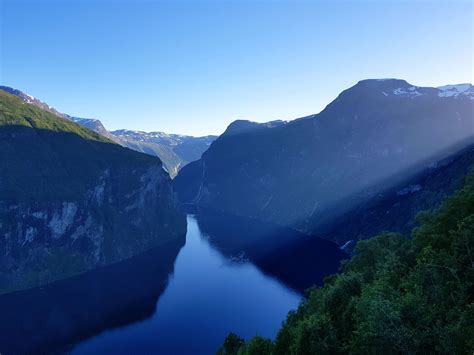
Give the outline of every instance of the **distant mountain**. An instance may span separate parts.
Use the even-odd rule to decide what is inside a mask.
[[[451,155],[474,142],[474,88],[471,84],[452,85],[436,88],[414,86],[403,80],[384,79],[380,80],[364,80],[344,91],[320,113],[281,124],[259,124],[242,121],[233,122],[223,135],[217,139],[199,160],[184,167],[173,182],[182,202],[201,208],[250,217],[290,226],[308,233],[320,231],[323,227],[339,221],[345,214],[383,192],[422,172],[432,164]]]
[[[106,137],[115,142],[121,144],[120,140],[115,137],[114,135],[107,131],[107,130],[100,120],[96,119],[86,118],[72,117],[74,116],[65,115],[65,119],[66,118],[74,122],[95,132],[105,137]]]
[[[202,153],[208,149],[210,145],[218,136],[211,136],[197,137],[173,134],[167,134],[163,132],[147,132],[127,130],[117,130],[110,133],[119,140],[121,144],[129,148],[149,154],[158,156],[163,160],[167,170],[173,178],[182,167],[193,161],[200,159]]]
[[[0,90],[0,190],[0,293],[41,285],[128,258],[149,249],[169,243],[183,240],[186,228],[185,216],[179,212],[171,181],[158,158],[132,151],[113,142],[90,130],[61,117],[49,110],[42,110],[38,104],[33,105],[16,96]]]
[[[163,132],[146,132],[127,130],[118,130],[110,133],[105,127],[100,120],[92,118],[81,118],[58,112],[56,109],[34,97],[19,90],[4,86],[0,86],[0,89],[18,97],[24,102],[36,106],[53,114],[59,117],[67,119],[87,128],[123,146],[140,152],[159,157],[162,162],[164,167],[169,173],[171,177],[175,177],[179,170],[188,163],[199,159],[203,153],[218,136],[211,136],[197,137],[173,134],[167,134]]]

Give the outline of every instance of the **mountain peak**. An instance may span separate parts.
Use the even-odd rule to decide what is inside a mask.
[[[386,83],[393,84],[411,86],[413,86],[403,79],[393,78],[376,78],[372,79],[365,79],[361,80],[356,84],[374,84],[372,85],[381,84],[388,84]]]
[[[406,80],[391,78],[385,79],[367,79],[359,81],[357,84],[342,92],[340,96],[343,97],[349,94],[375,95],[392,96],[409,96],[414,97],[423,95],[419,90],[420,88],[409,83]]]
[[[275,120],[267,122],[262,123],[246,120],[239,119],[230,123],[223,135],[232,135],[239,134],[258,129],[272,128],[284,125],[288,122],[287,121],[279,120]]]
[[[401,79],[391,78],[386,79],[367,79],[359,81],[356,85],[351,88],[380,89],[387,90],[406,89],[417,86],[412,85],[405,80]]]
[[[437,87],[426,87],[413,85],[402,79],[388,78],[386,79],[368,79],[362,80],[352,87],[342,92],[340,96],[344,97],[350,94],[372,95],[388,97],[403,97],[407,98],[426,97],[434,97],[462,99],[467,99],[474,100],[474,87],[468,83],[452,85],[448,85]]]

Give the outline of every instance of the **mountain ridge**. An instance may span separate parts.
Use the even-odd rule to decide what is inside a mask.
[[[341,211],[328,212],[328,207],[342,201],[357,192],[366,192],[358,197],[361,202],[377,193],[378,189],[388,187],[421,170],[452,153],[444,150],[460,141],[474,139],[472,115],[474,108],[474,91],[472,85],[456,91],[457,95],[443,95],[446,89],[413,86],[404,80],[371,80],[362,81],[343,91],[318,114],[299,118],[270,129],[263,129],[261,124],[246,124],[246,131],[232,135],[224,134],[217,139],[198,161],[192,163],[181,170],[174,182],[175,187],[182,202],[229,213],[252,217],[293,227],[306,232],[316,229],[318,221],[336,218]],[[359,202],[351,199],[351,206],[341,206],[348,209]],[[406,176],[396,176],[399,171],[405,171]]]
[[[91,118],[82,118],[59,112],[55,108],[31,95],[17,89],[6,86],[0,86],[0,90],[4,91],[21,99],[24,103],[33,105],[49,112],[61,118],[69,120],[87,128],[127,148],[143,153],[159,157],[163,161],[163,166],[170,176],[174,177],[182,167],[192,161],[199,159],[202,154],[216,137],[211,135],[200,137],[176,134],[169,134],[162,132],[145,132],[128,130],[124,129],[112,131],[108,131],[99,119]],[[162,135],[163,140],[152,140],[147,138],[152,135]],[[128,133],[134,132],[133,136]]]

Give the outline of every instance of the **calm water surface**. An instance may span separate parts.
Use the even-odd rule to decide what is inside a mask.
[[[274,337],[288,311],[297,307],[301,296],[274,278],[265,274],[250,262],[235,262],[224,256],[210,244],[207,236],[200,231],[197,221],[194,216],[188,216],[188,228],[185,246],[180,250],[174,265],[174,271],[170,276],[167,287],[158,299],[155,310],[149,318],[121,327],[105,331],[76,345],[72,350],[72,354],[98,354],[109,353],[120,354],[141,352],[145,353],[186,354],[190,353],[203,354],[214,354],[228,333],[232,331],[244,337],[250,337],[257,334],[269,337]]]
[[[321,283],[324,276],[336,272],[341,259],[347,256],[336,244],[282,227],[234,216],[202,214],[198,217],[189,215],[187,235],[170,243],[119,263],[42,287],[0,296],[0,355],[15,354],[70,352],[75,354],[214,354],[230,331],[246,338],[257,335],[273,338],[289,310],[296,308],[301,298],[301,291],[311,285]]]

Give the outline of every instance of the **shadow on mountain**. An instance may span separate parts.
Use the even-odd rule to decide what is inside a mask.
[[[2,179],[0,186],[0,196],[4,202],[9,201],[16,202],[24,200],[29,201],[33,200],[38,201],[82,198],[87,191],[97,183],[97,179],[108,169],[115,171],[131,171],[135,168],[144,167],[160,163],[158,158],[136,152],[122,147],[86,129],[68,122],[76,131],[71,132],[55,130],[51,128],[35,128],[19,125],[6,125],[2,126],[0,121],[0,156],[2,163],[0,167],[0,175]]]
[[[244,217],[233,216],[216,212],[205,211],[200,213],[197,217],[198,225],[201,231],[208,236],[211,244],[226,256],[237,262],[244,262],[248,259],[264,272],[274,276],[288,286],[300,292],[314,285],[321,285],[324,277],[337,272],[341,261],[348,256],[335,243],[313,236],[308,236],[292,229]]]
[[[173,271],[176,258],[184,243],[184,239],[165,245],[119,263],[46,286],[0,296],[0,311],[2,322],[0,332],[0,353],[5,354],[32,353],[46,353],[66,351],[71,345],[108,329],[121,326],[148,318],[155,312],[157,301],[167,287],[169,276]]]
[[[431,163],[429,167],[415,174],[404,171],[398,176],[391,179],[397,183],[385,183],[385,187],[381,184],[372,190],[379,191],[368,200],[362,203],[353,203],[361,200],[362,193],[355,195],[350,199],[333,207],[333,210],[345,211],[340,217],[326,223],[318,221],[319,225],[311,229],[317,235],[342,244],[352,240],[351,247],[355,246],[355,241],[372,237],[385,231],[398,232],[409,236],[411,231],[416,225],[416,217],[419,212],[435,208],[447,197],[462,186],[464,178],[469,171],[474,168],[474,144],[469,145],[465,148],[458,149],[467,142],[473,143],[471,139],[445,151],[445,158]],[[369,191],[365,191],[365,196],[370,195]],[[403,180],[402,176],[410,176]]]

